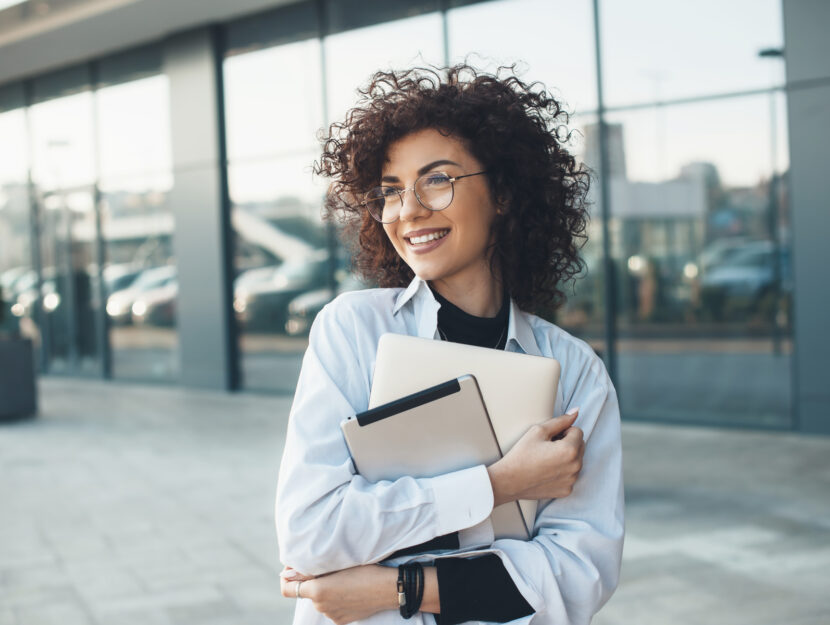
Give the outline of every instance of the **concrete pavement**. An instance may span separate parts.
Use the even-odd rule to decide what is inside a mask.
[[[41,415],[35,420],[0,425],[0,625],[197,625],[289,624],[293,602],[278,595],[278,553],[273,528],[273,498],[290,398],[248,394],[239,395],[60,378],[41,379]],[[827,625],[830,614],[830,438],[777,433],[626,423],[623,429],[627,496],[627,536],[621,587],[593,622],[598,625],[640,624]]]

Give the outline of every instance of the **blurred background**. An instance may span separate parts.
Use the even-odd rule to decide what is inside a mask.
[[[339,292],[372,287],[354,276],[335,227],[319,218],[326,183],[312,176],[320,129],[343,117],[374,70],[467,61],[485,71],[514,62],[524,80],[544,82],[570,112],[568,148],[594,173],[585,272],[551,320],[589,343],[605,360],[621,399],[628,525],[621,587],[597,620],[602,624],[825,625],[830,555],[830,439],[827,311],[830,306],[830,216],[827,181],[830,146],[830,6],[826,0],[233,0],[0,0],[0,418],[22,362],[11,347],[31,340],[41,393],[38,418],[0,427],[0,624],[229,625],[289,622],[294,601],[279,597],[272,499],[289,407],[313,317]]]
[[[626,418],[828,432],[830,421],[813,415],[829,406],[827,394],[800,377],[814,367],[804,347],[814,342],[816,275],[798,271],[798,256],[828,258],[816,234],[807,186],[797,204],[790,159],[795,133],[809,142],[816,122],[792,116],[792,99],[814,99],[827,113],[827,60],[809,55],[786,55],[785,12],[795,28],[812,22],[819,1],[743,0],[667,3],[656,0],[491,0],[368,0],[201,2],[31,0],[0,3],[0,278],[5,305],[4,327],[35,340],[40,373],[235,390],[292,393],[312,318],[337,292],[368,287],[351,274],[335,228],[319,218],[325,184],[310,173],[319,149],[317,132],[354,105],[357,88],[378,68],[467,61],[487,71],[516,61],[525,80],[543,82],[570,111],[571,149],[593,172],[591,238],[583,253],[588,266],[565,307],[549,317],[595,347],[612,371]],[[826,166],[806,153],[800,162],[805,186]]]

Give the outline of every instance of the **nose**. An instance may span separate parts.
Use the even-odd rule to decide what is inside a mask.
[[[413,188],[409,188],[401,192],[401,203],[399,211],[399,219],[402,221],[412,221],[431,211],[421,205],[416,196]]]

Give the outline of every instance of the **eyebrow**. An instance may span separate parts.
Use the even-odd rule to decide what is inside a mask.
[[[451,160],[442,159],[430,163],[422,167],[416,172],[419,177],[434,168],[441,165],[454,165],[460,167],[462,166]],[[380,180],[383,182],[400,182],[399,178],[396,176],[385,176]]]

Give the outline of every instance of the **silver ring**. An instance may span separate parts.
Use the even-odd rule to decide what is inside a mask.
[[[296,598],[297,599],[301,598],[300,593],[300,587],[304,580],[297,581],[297,585],[295,590]]]

